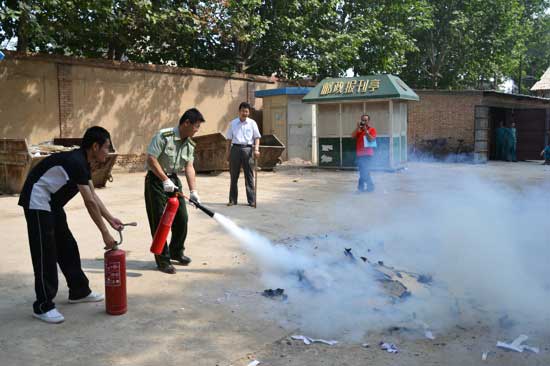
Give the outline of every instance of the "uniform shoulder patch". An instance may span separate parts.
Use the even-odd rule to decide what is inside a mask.
[[[160,133],[163,138],[171,137],[175,135],[172,129],[168,129],[170,130],[161,130]]]

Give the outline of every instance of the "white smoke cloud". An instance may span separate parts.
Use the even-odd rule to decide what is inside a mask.
[[[356,339],[369,332],[400,324],[428,324],[432,330],[443,331],[450,326],[472,322],[491,313],[493,321],[506,314],[517,320],[542,324],[541,319],[549,319],[550,287],[550,182],[512,186],[482,176],[475,171],[471,174],[463,174],[432,184],[426,181],[414,199],[401,203],[396,210],[385,210],[383,220],[363,231],[360,220],[349,220],[362,210],[352,206],[364,204],[355,197],[341,196],[329,203],[348,226],[344,233],[331,233],[274,244],[257,233],[241,229],[222,215],[216,214],[215,218],[234,235],[257,260],[266,288],[284,288],[289,297],[287,302],[280,303],[280,313],[275,315],[314,336],[342,339]],[[361,260],[359,256],[366,256],[372,263],[380,260],[395,268],[433,276],[433,282],[406,299],[395,303],[376,279],[380,276],[372,267]],[[351,248],[356,258],[355,262],[344,256],[344,248]]]

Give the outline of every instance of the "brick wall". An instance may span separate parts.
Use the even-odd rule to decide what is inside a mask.
[[[60,137],[64,138],[69,137],[73,137],[70,121],[73,110],[73,97],[72,78],[71,74],[72,69],[70,65],[62,64],[57,64],[57,72],[59,108]]]
[[[113,143],[119,155],[117,166],[132,169],[142,169],[146,148],[152,137],[159,129],[176,125],[183,111],[191,107],[196,107],[205,115],[206,122],[199,131],[199,135],[225,131],[230,120],[237,116],[239,103],[246,100],[256,109],[254,116],[261,122],[262,99],[255,98],[254,91],[296,85],[312,85],[307,81],[280,80],[265,76],[207,70],[68,57],[55,55],[29,54],[8,51],[6,59],[0,65],[0,81],[6,88],[0,88],[0,121],[7,121],[0,126],[2,137],[25,138],[32,144],[54,139],[58,137],[81,137],[85,130],[92,125],[101,125],[111,132]]]
[[[482,92],[473,91],[469,92],[422,91],[416,91],[420,98],[420,102],[410,102],[408,109],[408,145],[411,153],[419,152],[429,152],[431,147],[437,145],[440,154],[448,154],[456,151],[459,140],[463,140],[461,151],[470,152],[474,150],[474,107],[482,102],[483,97]]]

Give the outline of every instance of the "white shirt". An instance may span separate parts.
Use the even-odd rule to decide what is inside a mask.
[[[226,138],[232,141],[233,144],[252,145],[254,144],[254,140],[261,137],[256,121],[247,117],[245,121],[241,121],[240,118],[236,118],[231,121],[227,131]]]

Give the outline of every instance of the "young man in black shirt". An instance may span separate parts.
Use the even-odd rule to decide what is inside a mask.
[[[53,301],[58,289],[57,263],[65,276],[69,289],[69,303],[94,302],[103,300],[103,295],[91,291],[88,280],[82,269],[77,243],[68,227],[66,215],[63,208],[77,193],[81,194],[89,214],[99,229],[107,248],[112,248],[116,243],[106,227],[103,218],[116,230],[121,230],[123,226],[120,220],[111,215],[95,192],[91,177],[90,162],[105,162],[111,145],[109,132],[102,127],[94,126],[85,132],[80,149],[53,154],[47,157],[32,169],[25,182],[18,203],[23,207],[27,224],[30,248],[34,272],[36,300],[33,305],[33,316],[48,323],[59,323],[64,321],[63,315],[58,312]]]

